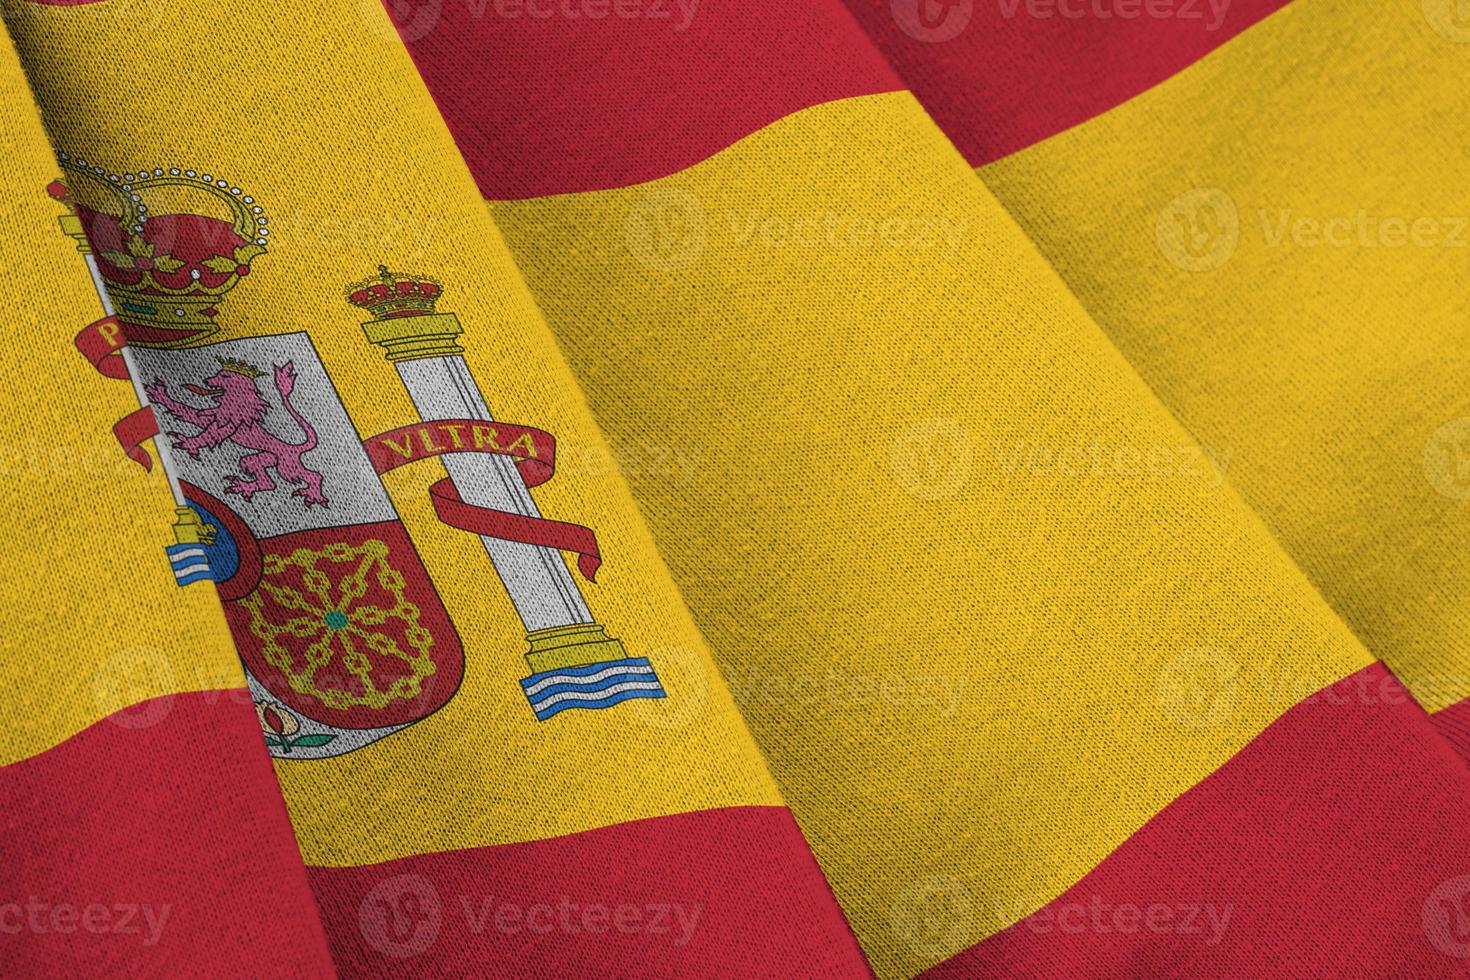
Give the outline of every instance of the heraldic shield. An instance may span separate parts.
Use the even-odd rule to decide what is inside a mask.
[[[137,369],[172,451],[173,463],[189,505],[213,532],[212,541],[196,545],[174,565],[199,559],[216,581],[272,753],[297,759],[338,755],[390,734],[438,710],[453,696],[463,676],[464,656],[457,633],[307,334],[285,333],[176,349],[133,348]]]

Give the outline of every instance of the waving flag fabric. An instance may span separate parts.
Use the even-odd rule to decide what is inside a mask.
[[[1466,494],[1462,420],[1470,403],[1456,378],[1467,328],[1464,297],[1455,285],[1470,246],[1470,212],[1463,189],[1463,130],[1456,116],[1470,35],[1462,5],[1434,0],[1379,9],[1316,0],[1300,3],[1234,3],[1219,26],[1181,15],[1136,20],[1007,18],[977,5],[975,22],[941,45],[905,33],[874,3],[853,9],[969,160],[1154,390],[1199,437],[1233,450],[1235,483],[1340,615],[1410,686],[1447,736],[1463,749],[1470,673],[1466,668],[1463,523],[1450,517]],[[1010,99],[1015,76],[1043,78],[1042,66],[1063,64],[1087,81],[1073,92],[1037,91],[1028,96],[1055,124],[1001,136],[987,110]],[[1026,50],[1029,70],[1002,78],[985,66]],[[1345,109],[1328,112],[1313,105],[1328,94]],[[1274,14],[1228,45],[1230,35]]]
[[[1463,754],[1470,689],[1470,570],[1463,559],[1470,537],[1458,514],[1468,493],[1465,446],[1470,400],[1462,368],[1470,326],[1462,280],[1470,250],[1470,194],[1466,194],[1462,82],[1470,59],[1463,5],[1434,2],[1372,11],[1339,2],[1292,4],[1224,48],[1120,110],[979,173],[1018,217],[1138,370],[1201,439],[1235,448],[1232,479],[1344,621],[1404,680]],[[1027,174],[1074,173],[1039,193]],[[1324,91],[1350,110],[1327,114],[1312,106]],[[1114,216],[1111,229],[1083,219],[1078,208]],[[1123,228],[1145,228],[1123,252]],[[1120,149],[1132,162],[1096,152],[1101,144]],[[1258,119],[1231,133],[1227,121]],[[1141,291],[1160,297],[1144,308]]]
[[[39,302],[6,372],[13,393],[3,586],[11,708],[0,763],[9,808],[0,857],[0,972],[37,975],[912,976],[1453,975],[1464,971],[1470,870],[1464,548],[1465,420],[1460,86],[1470,39],[1452,2],[1372,11],[1334,0],[1113,2],[475,3],[270,5],[208,0],[180,20],[141,0],[14,2],[8,12],[7,257]]]

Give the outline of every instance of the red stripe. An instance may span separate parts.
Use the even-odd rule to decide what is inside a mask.
[[[0,769],[0,974],[11,976],[332,976],[333,968],[279,789],[246,691],[232,690],[175,695],[151,700],[115,714],[45,752]]]
[[[1470,762],[1470,697],[1449,706],[1430,716],[1430,720],[1440,734],[1462,758]]]
[[[639,977],[866,977],[871,975],[794,820],[783,807],[740,807],[657,817],[547,840],[415,856],[366,867],[308,869],[326,920],[333,952],[344,974],[356,977],[438,976]]]
[[[896,70],[973,167],[979,166],[1017,151],[1109,110],[1174,75],[1287,3],[1282,0],[846,0],[850,8]]]
[[[1293,707],[1226,764],[1171,804],[1068,891],[1043,910],[927,972],[929,978],[1005,975],[1092,976],[1440,976],[1465,973],[1470,957],[1470,785],[1458,760],[1386,668],[1376,664]]]
[[[904,87],[844,9],[834,1],[753,0],[741,3],[678,0],[442,0],[416,6],[405,4],[398,28],[487,199],[519,198],[624,186],[662,177],[692,165],[793,111],[840,98],[896,90]]]

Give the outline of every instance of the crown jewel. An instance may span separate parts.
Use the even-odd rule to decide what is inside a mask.
[[[266,251],[270,223],[253,197],[223,178],[191,169],[157,167],[119,174],[63,152],[57,156],[66,177],[52,189],[81,221],[101,275],[116,306],[118,317],[128,328],[129,342],[153,346],[175,346],[216,332],[217,303],[250,271],[251,260]]]
[[[353,284],[347,288],[346,298],[350,304],[369,310],[376,319],[387,319],[433,313],[443,290],[442,284],[430,277],[392,273],[385,265],[380,265],[378,275]]]

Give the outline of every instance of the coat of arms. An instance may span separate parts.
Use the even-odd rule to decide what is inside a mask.
[[[237,186],[212,174],[178,168],[119,174],[62,154],[67,179],[50,190],[70,208],[61,223],[85,257],[107,314],[79,334],[75,344],[103,374],[133,383],[141,408],[113,427],[130,456],[146,467],[153,462],[141,445],[150,438],[174,497],[176,519],[167,555],[179,586],[211,581],[219,591],[271,753],[278,758],[324,758],[360,748],[431,715],[455,694],[467,668],[461,640],[380,478],[385,471],[435,458],[448,473],[430,489],[438,519],[481,538],[489,573],[500,579],[526,631],[530,675],[520,683],[533,717],[542,722],[572,708],[603,709],[631,699],[665,696],[649,660],[632,656],[596,622],[563,553],[573,553],[582,577],[591,582],[602,559],[590,528],[542,517],[530,491],[555,473],[555,439],[543,430],[496,420],[458,345],[463,329],[456,315],[438,310],[443,286],[430,277],[391,273],[387,267],[345,291],[347,303],[365,313],[364,340],[380,347],[412,399],[419,418],[365,440],[359,436],[308,333],[296,329],[220,342],[215,337],[220,303],[268,249],[269,222],[261,206]]]

